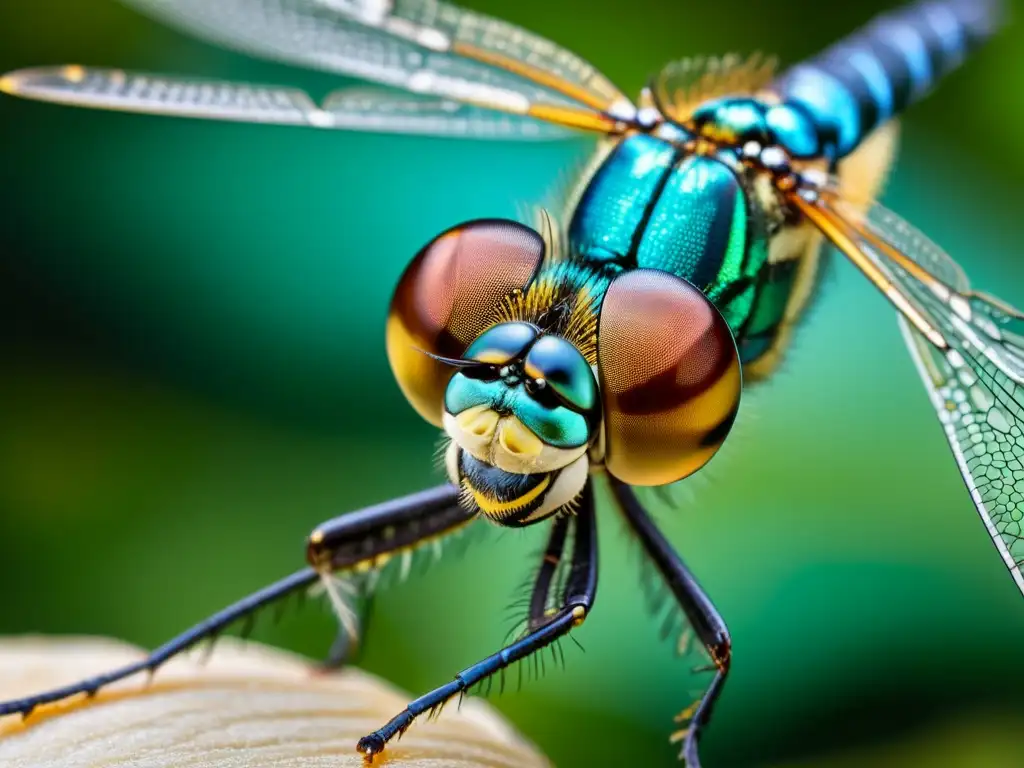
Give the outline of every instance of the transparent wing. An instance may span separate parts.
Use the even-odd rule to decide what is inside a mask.
[[[312,126],[317,128],[455,136],[479,139],[552,139],[573,136],[572,131],[522,115],[514,115],[468,105],[454,100],[371,87],[343,89],[330,93],[319,106],[306,92],[296,89],[128,72],[120,70],[70,66],[21,70],[0,80],[0,90],[28,95],[46,101],[84,107],[99,107],[124,111],[254,123]]]
[[[895,288],[920,308],[936,328],[949,346],[956,348],[963,344],[969,344],[973,352],[989,360],[1001,374],[1019,386],[1024,386],[1024,314],[999,299],[971,290],[966,275],[956,262],[922,233],[890,210],[876,203],[862,213],[838,201],[832,204],[860,235],[862,248],[887,271]]]
[[[186,79],[72,65],[21,70],[5,75],[0,81],[0,91],[54,103],[137,112],[253,122],[298,125],[316,124],[320,120],[318,106],[301,90],[226,82]]]
[[[145,13],[209,41],[260,57],[355,77],[427,97],[434,97],[583,130],[613,132],[636,113],[632,104],[599,72],[575,55],[514,25],[434,0],[124,0]],[[81,94],[67,82],[60,91],[39,87],[28,71],[8,74],[3,83],[6,92],[44,100],[77,98],[73,103],[100,108],[143,110],[120,90]],[[225,118],[216,105],[174,104],[165,101],[157,103],[159,113],[218,119],[250,119],[235,112]],[[244,84],[222,85],[243,92],[257,87]],[[469,122],[489,130],[487,120]],[[441,132],[451,132],[446,123]]]
[[[248,53],[399,86],[411,86],[409,90],[460,88],[476,84],[519,91],[528,98],[566,98],[602,111],[624,97],[612,83],[584,60],[547,40],[511,24],[437,0],[215,0],[124,0],[126,4],[196,35]],[[535,81],[528,91],[517,75]]]
[[[954,351],[944,353],[937,349],[900,316],[899,321],[906,341],[930,396],[971,496],[995,545],[1018,587],[1024,591],[1021,567],[1024,562],[1024,532],[1021,521],[1024,516],[1024,471],[1024,439],[1021,434],[1024,427],[1023,392],[988,360],[968,360]]]
[[[719,57],[693,57],[669,63],[660,71],[651,84],[651,89],[658,106],[668,118],[677,123],[685,123],[697,107],[710,100],[730,95],[752,95],[767,87],[773,80],[776,64],[773,58],[756,53],[747,58],[732,54]]]
[[[972,290],[961,267],[925,235],[894,213],[877,204],[866,207],[847,204],[836,195],[825,192],[816,204],[798,204],[832,241],[880,287],[901,312],[900,320],[908,346],[917,364],[978,512],[1019,588],[1024,592],[1024,534],[1020,525],[1024,515],[1024,315],[1001,300]]]
[[[322,111],[330,118],[330,127],[343,129],[452,136],[479,139],[555,139],[571,137],[575,132],[555,124],[536,120],[527,116],[504,113],[463,103],[452,99],[397,92],[383,88],[362,87],[337,90],[328,95],[322,104]]]
[[[865,229],[884,242],[889,244],[891,248],[925,270],[929,275],[958,292],[970,292],[969,281],[964,271],[945,251],[912,225],[893,212],[875,202],[858,205],[852,204],[842,198],[837,198],[834,206],[859,227]]]

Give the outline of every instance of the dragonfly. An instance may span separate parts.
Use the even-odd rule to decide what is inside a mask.
[[[641,489],[678,483],[707,465],[731,432],[744,390],[772,376],[814,292],[821,255],[829,248],[844,255],[889,301],[977,511],[1012,579],[1024,591],[1024,435],[1024,315],[1003,301],[972,288],[961,266],[922,233],[876,201],[893,149],[895,119],[1000,29],[1002,7],[990,0],[933,0],[889,12],[818,55],[781,71],[768,56],[692,58],[665,65],[632,100],[592,65],[552,42],[502,20],[436,0],[126,0],[149,15],[210,42],[263,58],[358,78],[365,84],[343,88],[316,102],[302,90],[70,65],[19,70],[0,78],[0,90],[17,96],[75,106],[227,121],[497,140],[550,140],[587,135],[596,139],[593,158],[557,210],[540,210],[532,221],[477,219],[448,229],[420,249],[397,283],[386,324],[386,351],[398,385],[416,412],[443,432],[445,484],[331,519],[308,535],[307,566],[195,625],[136,663],[64,687],[0,704],[0,713],[30,716],[37,707],[97,691],[132,674],[148,672],[272,602],[314,586],[326,590],[349,637],[360,624],[339,578],[377,572],[482,520],[505,528],[549,524],[549,538],[532,583],[524,629],[505,647],[422,696],[355,746],[370,762],[419,718],[575,632],[594,608],[598,579],[595,487],[603,485],[709,658],[710,684],[676,717],[680,760],[699,767],[699,744],[729,673],[733,648],[727,625],[696,578],[646,509]]]

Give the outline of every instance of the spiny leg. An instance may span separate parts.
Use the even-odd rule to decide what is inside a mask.
[[[530,575],[524,587],[529,586],[531,594],[522,601],[517,601],[510,606],[510,611],[517,613],[517,622],[505,638],[505,646],[519,639],[525,634],[537,630],[555,615],[561,606],[559,596],[554,591],[557,587],[558,582],[564,582],[565,578],[557,579],[559,570],[566,562],[567,542],[571,518],[565,515],[558,515],[554,520],[549,534],[549,538],[541,557],[539,567]],[[526,622],[519,620],[518,612],[522,607],[527,609]],[[560,652],[558,641],[551,645],[553,657],[557,660],[556,652]],[[505,678],[504,671],[501,673],[501,691],[504,692]],[[519,688],[522,688],[522,669],[520,665]],[[536,655],[534,661],[540,661]]]
[[[460,506],[458,489],[449,484],[342,516],[324,525],[310,537],[309,550],[312,567],[305,568],[245,598],[202,621],[156,649],[139,661],[81,681],[32,696],[0,703],[0,716],[17,713],[27,717],[36,707],[83,694],[90,697],[108,685],[142,672],[152,673],[169,660],[207,639],[216,638],[227,626],[252,615],[260,609],[321,580],[326,561],[337,569],[353,568],[366,561],[378,562],[389,554],[411,547],[424,540],[447,533],[472,519],[476,514]],[[336,555],[326,558],[321,544],[328,541],[335,547]]]
[[[714,665],[714,677],[704,696],[677,716],[677,721],[688,723],[687,727],[673,738],[683,740],[681,756],[689,768],[700,768],[698,742],[704,728],[708,723],[729,671],[731,656],[731,639],[726,624],[683,561],[658,529],[630,487],[612,478],[611,485],[615,497],[632,529],[638,537],[645,551],[665,580],[697,636],[706,648]]]
[[[291,593],[315,583],[320,575],[312,568],[305,568],[243,599],[197,624],[153,651],[142,660],[72,684],[20,699],[0,702],[0,716],[17,713],[27,717],[36,707],[82,694],[92,698],[101,688],[144,671],[151,673],[172,658],[186,651],[207,638],[215,638],[224,628]]]
[[[534,575],[528,607],[529,612],[524,633],[534,632],[544,626],[559,610],[560,596],[556,591],[565,579],[559,577],[559,570],[566,562],[569,547],[567,542],[571,520],[569,516],[562,515],[556,518],[552,526],[540,566]],[[561,651],[559,638],[550,645],[552,658],[557,664],[560,660],[564,665],[564,657]],[[538,666],[544,667],[543,658],[539,653],[533,656],[534,666],[534,676],[539,675]],[[520,667],[519,688],[522,688],[522,667]],[[502,671],[501,690],[504,691],[505,679]]]
[[[565,547],[571,517],[561,516],[554,522],[540,567],[535,578],[530,600],[528,623],[528,631],[534,631],[542,626],[549,617],[548,610],[551,589],[554,578],[565,554]]]
[[[477,512],[460,503],[460,490],[449,484],[343,515],[321,524],[309,536],[307,542],[307,561],[320,574],[322,584],[342,627],[354,642],[358,641],[358,619],[348,598],[357,596],[355,584],[335,577],[336,573],[373,575],[397,555],[401,555],[403,579],[411,563],[413,548],[431,541],[440,550],[440,539],[474,519]]]
[[[311,566],[322,571],[340,571],[381,566],[398,553],[406,551],[424,542],[444,536],[475,518],[477,512],[460,505],[460,489],[450,484],[440,486],[342,515],[321,524],[309,536],[307,542],[307,558]]]
[[[473,515],[458,508],[448,494],[456,490],[449,484],[438,488],[343,515],[321,524],[309,537],[307,557],[326,581],[329,573],[361,567],[379,567],[400,552],[409,558],[413,546],[441,537],[462,523],[471,521]],[[362,646],[362,639],[345,626],[345,617],[339,616],[342,623],[324,661],[317,666],[320,671],[327,672],[336,670],[349,663]],[[452,513],[457,521],[451,527],[447,521],[447,511]],[[433,518],[439,502],[445,514]]]
[[[592,485],[589,481],[582,495],[580,511],[573,520],[575,528],[571,569],[567,579],[561,608],[542,625],[507,647],[459,673],[453,681],[428,693],[412,702],[400,713],[381,728],[360,740],[356,748],[369,760],[382,751],[390,740],[405,731],[420,714],[437,710],[455,695],[464,693],[481,681],[544,648],[582,623],[593,604],[597,585],[597,538]]]

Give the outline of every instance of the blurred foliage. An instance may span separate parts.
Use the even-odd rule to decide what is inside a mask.
[[[440,480],[431,460],[437,435],[408,408],[390,377],[383,351],[383,323],[390,292],[407,259],[434,233],[471,216],[511,216],[564,180],[585,154],[584,142],[520,146],[205,123],[63,109],[0,99],[0,349],[4,367],[0,383],[0,630],[112,634],[151,646],[215,609],[301,564],[303,537],[320,519]],[[838,262],[779,376],[747,397],[739,423],[721,456],[678,493],[678,510],[654,501],[659,518],[730,622],[735,641],[735,670],[706,741],[706,764],[1018,766],[1024,671],[1024,609],[977,519],[885,302],[847,264]],[[1013,26],[906,117],[902,156],[884,200],[953,252],[980,286],[1024,305],[1019,206],[1024,167],[1017,130],[1024,114],[1024,27]],[[567,667],[494,701],[560,765],[671,764],[671,716],[686,704],[687,671],[644,611],[635,553],[608,509],[602,511],[602,570],[597,609],[578,636],[587,653],[566,644]],[[662,62],[685,55],[763,49],[795,62],[850,31],[885,4],[720,0],[716,3],[481,1],[470,3],[547,35],[598,64],[626,90],[635,91]],[[503,611],[534,562],[544,530],[493,532],[376,600],[364,665],[413,691],[425,691],[498,646],[511,624]],[[338,85],[335,78],[244,58],[186,38],[107,0],[38,0],[0,4],[0,69],[73,61],[300,85],[320,94]],[[308,609],[260,636],[320,656],[331,641],[332,620]]]

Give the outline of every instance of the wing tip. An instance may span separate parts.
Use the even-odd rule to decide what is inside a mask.
[[[20,90],[19,82],[23,79],[21,70],[11,72],[0,75],[0,93],[16,96],[20,95]]]
[[[0,76],[0,93],[27,98],[32,98],[40,87],[52,86],[56,83],[67,85],[74,85],[85,79],[87,71],[84,66],[77,64],[68,65],[33,67],[10,71]]]

